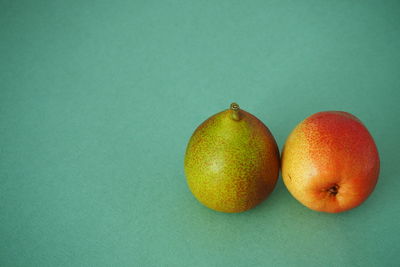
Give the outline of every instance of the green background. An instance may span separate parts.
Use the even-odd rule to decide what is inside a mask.
[[[138,1],[1,1],[0,6],[0,266],[295,266],[395,266],[400,260],[400,195],[399,133],[400,127],[400,1]],[[381,155],[381,176],[375,191],[363,205],[349,212],[334,215],[314,212],[300,205],[286,190],[281,179],[272,195],[256,209],[240,214],[223,214],[207,209],[197,202],[187,188],[183,170],[183,157],[188,140],[195,128],[208,117],[228,107],[232,101],[237,101],[241,107],[257,116],[269,127],[281,148],[287,136],[297,123],[313,113],[324,110],[343,110],[353,113],[365,123],[376,140]]]

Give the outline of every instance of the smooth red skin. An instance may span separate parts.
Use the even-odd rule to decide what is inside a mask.
[[[349,113],[336,111],[318,112],[309,117],[297,126],[290,138],[296,142],[304,142],[305,151],[297,153],[288,153],[292,149],[296,149],[296,143],[291,142],[292,144],[284,148],[282,159],[283,164],[282,169],[283,178],[290,192],[304,205],[314,210],[335,213],[345,211],[356,207],[365,201],[372,192],[378,180],[380,164],[378,150],[372,137],[361,121]],[[330,194],[327,190],[335,184],[339,186],[337,195]],[[294,163],[301,168],[301,175],[297,176],[294,168],[289,165]],[[303,155],[306,160],[304,166],[297,164]]]

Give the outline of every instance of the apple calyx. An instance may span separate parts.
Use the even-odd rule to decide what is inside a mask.
[[[335,184],[329,188],[328,188],[327,192],[328,191],[331,196],[336,196],[338,194],[339,186],[340,185]]]

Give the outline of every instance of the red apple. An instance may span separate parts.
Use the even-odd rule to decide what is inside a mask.
[[[351,114],[338,111],[327,111],[317,113],[307,118],[295,127],[286,142],[282,154],[282,174],[284,182],[290,193],[300,202],[307,207],[314,210],[333,213],[342,212],[356,207],[365,201],[375,188],[379,174],[380,161],[376,145],[370,133],[360,120]]]

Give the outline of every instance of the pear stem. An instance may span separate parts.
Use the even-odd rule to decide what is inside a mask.
[[[240,119],[240,108],[238,104],[234,102],[230,105],[230,109],[232,110],[231,114],[231,118],[236,121],[239,121]]]

